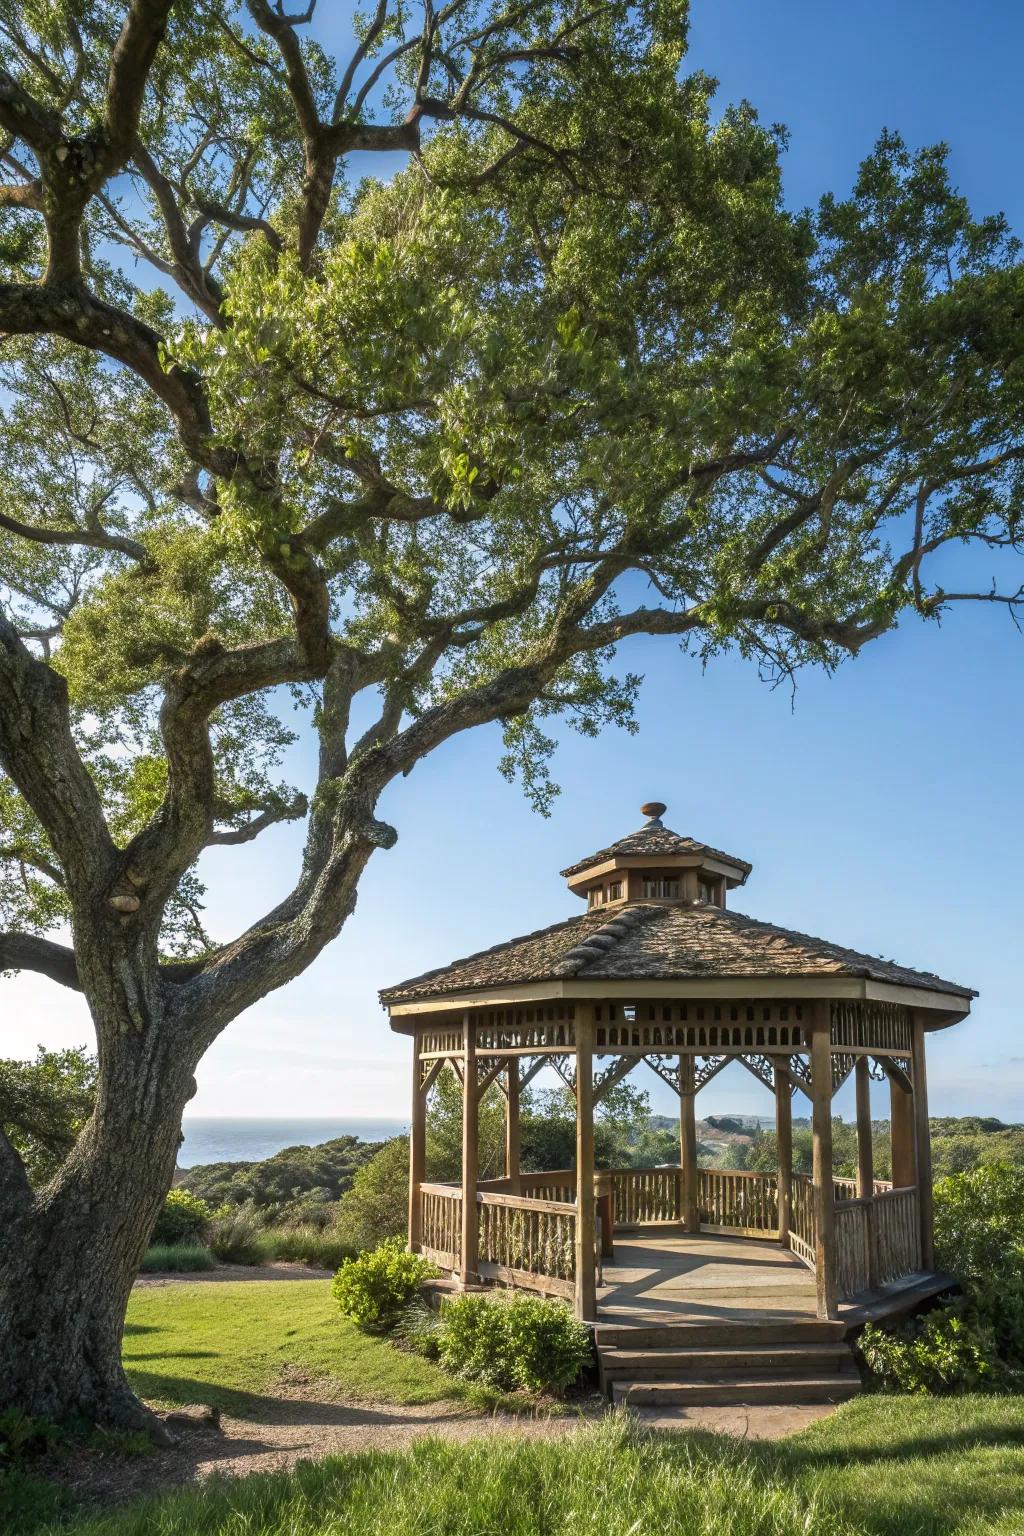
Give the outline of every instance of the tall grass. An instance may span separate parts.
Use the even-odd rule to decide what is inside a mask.
[[[302,1263],[323,1269],[336,1270],[344,1260],[355,1257],[357,1251],[352,1245],[342,1241],[334,1230],[319,1228],[309,1224],[286,1228],[271,1228],[264,1234],[276,1259]]]
[[[215,1267],[215,1259],[207,1248],[197,1243],[153,1244],[144,1256],[140,1266],[141,1273],[168,1272],[195,1272],[209,1270]]]
[[[291,1474],[256,1475],[234,1484],[218,1483],[76,1524],[76,1536],[354,1536],[596,1536],[662,1536],[854,1536],[855,1528],[818,1491],[801,1491],[738,1443],[702,1434],[652,1439],[618,1417],[559,1440],[531,1441],[503,1435],[459,1445],[439,1440],[422,1441],[403,1453],[380,1451],[298,1465]]]
[[[223,1263],[247,1265],[259,1265],[270,1261],[274,1256],[273,1244],[255,1213],[246,1207],[240,1207],[214,1216],[207,1224],[206,1239],[215,1257]]]

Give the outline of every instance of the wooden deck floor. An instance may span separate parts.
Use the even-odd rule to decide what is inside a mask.
[[[604,1322],[783,1322],[815,1319],[815,1276],[796,1256],[772,1242],[708,1234],[692,1235],[637,1233],[615,1238],[615,1259],[604,1264],[604,1284],[598,1289],[598,1319]]]
[[[616,1236],[614,1260],[604,1262],[604,1284],[598,1288],[598,1322],[608,1325],[691,1323],[784,1323],[812,1321],[817,1317],[815,1275],[794,1254],[771,1241],[704,1233],[697,1235],[648,1231]],[[840,1303],[838,1319],[851,1328],[873,1320],[905,1314],[921,1302],[956,1286],[952,1276],[931,1272],[912,1275],[872,1293]]]

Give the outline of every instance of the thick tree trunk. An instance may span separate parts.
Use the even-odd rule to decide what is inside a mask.
[[[152,1022],[143,1032],[122,1031],[102,1049],[97,1110],[63,1169],[50,1187],[15,1204],[0,1247],[0,1405],[57,1421],[78,1414],[95,1423],[152,1428],[155,1422],[127,1385],[121,1364],[122,1329],[130,1291],[174,1172],[183,1108],[194,1091],[190,1051],[184,1061],[180,1035],[165,1022],[159,1028]]]

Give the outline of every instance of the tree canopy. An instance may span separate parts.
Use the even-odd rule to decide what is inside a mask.
[[[0,654],[0,962],[82,984],[81,944],[105,922],[159,946],[171,977],[218,1023],[301,969],[341,925],[366,858],[396,835],[374,812],[384,787],[453,734],[491,720],[505,727],[504,769],[546,808],[550,716],[593,734],[610,720],[628,724],[638,677],[614,671],[615,644],[636,633],[674,636],[702,656],[735,645],[776,676],[810,660],[832,666],[913,612],[930,619],[969,596],[1018,605],[1016,588],[953,587],[928,574],[944,545],[1015,546],[1020,528],[1022,284],[1017,245],[1000,217],[975,218],[949,181],[942,147],[912,153],[888,132],[865,162],[851,195],[793,215],[781,199],[782,134],[745,105],[713,114],[714,81],[685,73],[686,5],[450,4],[417,17],[384,1],[358,27],[350,58],[332,57],[303,16],[259,0],[180,9],[168,0],[14,5],[1,4],[0,334],[2,635]],[[306,861],[282,907],[225,947],[205,934],[195,863],[206,846],[246,842],[276,820],[308,817]],[[310,705],[321,744],[318,782],[293,788],[277,777],[290,734],[281,688]],[[346,173],[353,152],[400,151],[408,162],[385,180]],[[72,919],[78,960],[40,935]],[[102,921],[84,919],[102,890]]]
[[[94,1107],[96,1062],[83,1048],[51,1052],[40,1046],[34,1059],[27,1061],[0,1059],[0,1133],[5,1134],[24,1166],[31,1185],[41,1186],[51,1178],[67,1156]]]

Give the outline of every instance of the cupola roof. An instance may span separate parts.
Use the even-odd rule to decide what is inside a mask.
[[[641,806],[641,812],[648,818],[642,827],[561,871],[573,890],[585,885],[589,879],[608,870],[646,866],[652,869],[665,870],[691,867],[724,877],[729,888],[744,884],[752,869],[751,863],[690,836],[682,835],[665,826],[661,818],[667,809],[665,803],[654,801]]]

